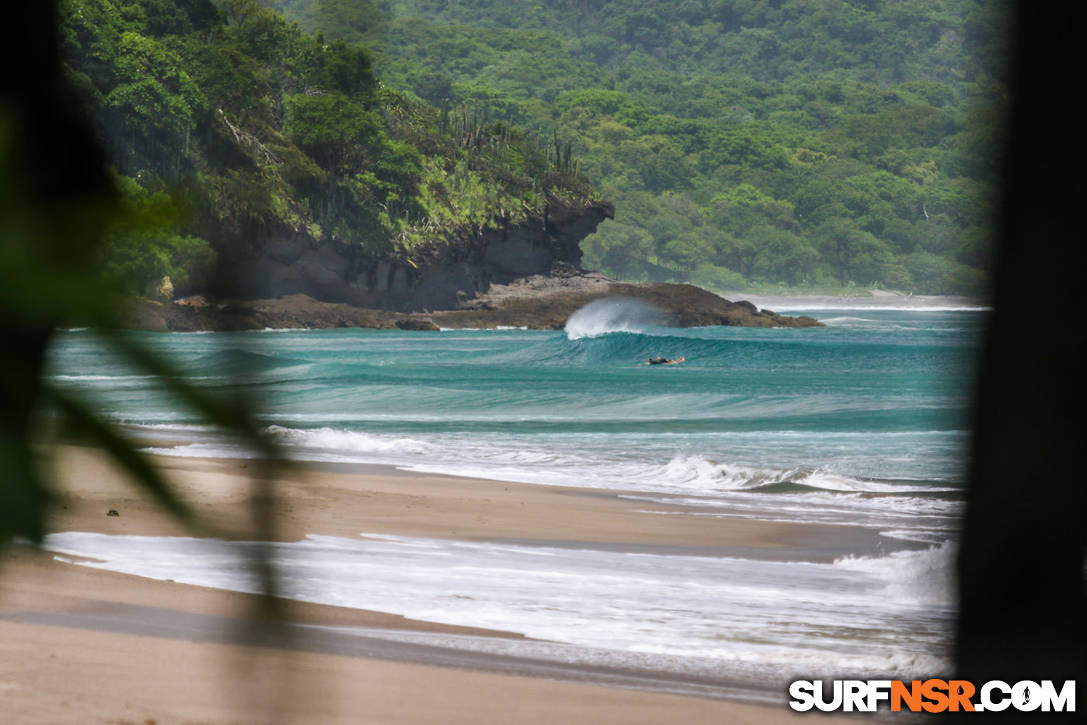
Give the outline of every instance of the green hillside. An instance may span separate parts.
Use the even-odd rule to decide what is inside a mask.
[[[331,240],[360,247],[367,254],[411,262],[432,248],[489,227],[516,222],[542,209],[550,197],[582,202],[595,194],[555,141],[467,110],[443,111],[377,80],[370,52],[356,44],[305,33],[296,24],[250,0],[64,0],[62,32],[69,71],[90,108],[100,136],[110,150],[123,200],[130,213],[112,229],[104,264],[133,290],[169,274],[182,291],[202,287],[216,254],[259,245],[270,234],[305,234],[322,243]]]
[[[617,208],[616,217],[585,242],[585,263],[626,279],[684,280],[733,289],[753,283],[781,283],[795,286],[876,285],[922,293],[976,293],[984,288],[999,137],[998,120],[1006,95],[1001,63],[1005,50],[1000,5],[969,0],[553,0],[545,2],[475,0],[266,0],[312,32],[371,48],[375,72],[384,83],[440,107],[515,124],[571,143],[574,162]]]

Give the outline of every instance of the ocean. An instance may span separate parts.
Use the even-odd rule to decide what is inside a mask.
[[[948,637],[954,614],[952,567],[965,471],[972,375],[986,313],[978,308],[804,308],[827,327],[790,329],[659,327],[650,311],[631,301],[608,301],[579,311],[563,331],[449,330],[436,333],[345,329],[182,334],[132,333],[182,367],[193,382],[225,392],[240,389],[260,399],[262,423],[293,457],[304,461],[390,465],[411,471],[598,489],[643,503],[647,515],[667,515],[661,504],[682,505],[690,516],[813,523],[868,529],[877,545],[834,561],[806,556],[755,557],[746,552],[623,551],[612,547],[549,546],[547,542],[461,542],[361,533],[357,540],[315,535],[276,547],[286,592],[300,599],[392,612],[415,618],[520,632],[547,642],[516,645],[536,656],[639,666],[767,684],[803,675],[932,676],[948,669]],[[253,453],[207,427],[155,387],[154,379],[126,372],[90,331],[61,332],[51,354],[51,381],[90,397],[105,416],[145,437],[159,454],[203,457],[247,457]],[[243,590],[254,588],[237,546],[192,539],[157,539],[68,532],[51,535],[47,546],[60,554],[97,559],[93,566],[183,582]],[[508,648],[511,644],[461,639],[456,646]],[[686,358],[681,365],[647,365],[655,357]]]

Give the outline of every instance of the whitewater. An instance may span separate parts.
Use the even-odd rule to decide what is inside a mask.
[[[642,503],[647,516],[680,506],[691,516],[809,523],[866,528],[878,544],[868,551],[835,560],[757,558],[554,548],[522,542],[458,542],[361,534],[357,540],[315,536],[276,548],[290,596],[438,621],[513,630],[576,648],[579,658],[647,662],[672,670],[727,672],[764,682],[815,671],[930,676],[946,665],[946,637],[954,611],[950,573],[961,501],[972,367],[985,312],[971,309],[805,309],[828,326],[802,329],[670,328],[654,309],[632,301],[613,299],[575,313],[564,331],[452,330],[435,333],[361,330],[276,331],[202,334],[133,333],[182,366],[193,383],[224,391],[242,389],[259,395],[265,429],[297,460],[365,466],[379,464],[414,471],[596,489]],[[255,454],[183,410],[147,377],[129,373],[86,329],[61,333],[49,365],[52,383],[87,396],[111,419],[146,437],[150,451],[171,456],[246,457]],[[142,540],[67,532],[50,538],[49,548],[117,571],[241,590],[251,589],[238,548],[194,540]],[[687,359],[682,365],[647,366],[654,356]]]

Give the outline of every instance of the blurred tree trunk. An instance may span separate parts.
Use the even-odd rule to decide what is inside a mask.
[[[1082,408],[1073,396],[1084,388],[1085,332],[1082,316],[1084,265],[1084,149],[1080,93],[1068,92],[1068,73],[1083,66],[1083,42],[1067,15],[1041,3],[1020,2],[1012,22],[1017,44],[1012,70],[1013,103],[1006,145],[1004,194],[995,261],[994,311],[982,359],[976,400],[972,464],[959,566],[961,607],[957,639],[958,673],[972,680],[1077,679],[1087,684],[1087,603],[1084,574],[1087,539],[1087,488],[1083,473],[1085,443]]]

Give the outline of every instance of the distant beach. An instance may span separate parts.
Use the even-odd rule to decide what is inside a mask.
[[[810,310],[849,309],[921,310],[944,311],[986,309],[990,306],[987,300],[977,297],[934,295],[917,295],[874,289],[855,295],[753,295],[742,292],[720,292],[728,300],[748,300],[761,309],[786,312],[800,312]]]

